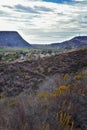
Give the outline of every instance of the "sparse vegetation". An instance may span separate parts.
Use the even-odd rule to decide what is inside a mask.
[[[79,130],[77,129],[83,130],[87,130],[87,69],[85,65],[83,64],[87,62],[86,60],[87,58],[86,53],[87,55],[87,50],[85,50],[80,53],[80,51],[67,53],[50,57],[44,59],[40,59],[36,61],[27,61],[20,63],[0,63],[0,130]],[[79,65],[77,61],[78,57],[79,59],[81,64]],[[83,54],[85,58],[84,60],[83,58]],[[49,71],[48,70],[47,72],[48,68],[50,68]],[[43,67],[43,72],[42,70]]]

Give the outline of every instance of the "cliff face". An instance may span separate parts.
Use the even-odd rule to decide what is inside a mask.
[[[31,45],[22,38],[18,32],[14,31],[0,31],[0,47],[22,47],[20,48],[25,47],[31,47]]]

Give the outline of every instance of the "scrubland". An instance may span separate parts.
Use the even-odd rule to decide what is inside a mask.
[[[87,64],[86,57],[87,50],[83,50],[85,51],[72,52],[65,54],[60,55],[45,59],[38,61],[27,62],[27,61],[23,63],[1,64],[0,65],[0,120],[0,130],[87,130]],[[35,80],[35,82],[32,87],[32,83],[34,82]],[[32,81],[31,83],[31,79],[33,79]]]

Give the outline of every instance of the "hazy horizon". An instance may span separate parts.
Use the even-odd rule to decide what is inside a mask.
[[[86,36],[87,34],[87,0],[2,0],[4,1],[0,1],[0,31],[18,31],[23,38],[28,42],[32,44],[45,44],[61,42],[68,40],[76,36],[82,35],[80,36]]]

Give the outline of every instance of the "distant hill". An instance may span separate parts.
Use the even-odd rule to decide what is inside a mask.
[[[69,40],[59,43],[53,43],[49,45],[52,47],[58,47],[64,49],[71,49],[81,47],[87,45],[87,36],[77,36],[79,37],[75,37]]]
[[[0,47],[17,47],[21,48],[24,47],[26,48],[27,47],[31,47],[31,45],[22,38],[18,32],[14,31],[0,31]]]

